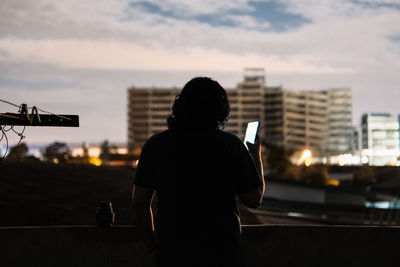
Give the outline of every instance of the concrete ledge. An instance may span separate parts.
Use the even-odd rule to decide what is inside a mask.
[[[343,226],[243,226],[242,243],[246,262],[248,266],[399,266],[398,246],[400,239],[400,227],[365,227]],[[60,266],[152,266],[151,255],[147,254],[145,248],[136,241],[134,228],[129,226],[120,226],[104,229],[91,226],[62,226],[58,227],[10,227],[0,228],[0,260],[1,266]]]

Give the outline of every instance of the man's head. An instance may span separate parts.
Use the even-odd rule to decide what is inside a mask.
[[[230,108],[226,93],[219,83],[207,77],[196,77],[189,81],[184,87],[181,92],[176,98],[172,108],[172,114],[167,118],[168,128],[193,128],[197,129],[208,128],[223,128],[225,125],[228,119]]]

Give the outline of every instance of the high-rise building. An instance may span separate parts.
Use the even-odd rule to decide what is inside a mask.
[[[351,93],[350,89],[333,89],[317,91],[290,91],[279,88],[271,88],[267,87],[265,91],[265,99],[264,136],[266,141],[282,145],[288,149],[299,150],[307,148],[312,150],[318,156],[327,156],[349,153],[351,152],[352,132],[351,113],[352,109],[351,102]]]
[[[352,130],[352,154],[356,154],[355,153],[360,151],[360,130],[355,127],[353,127]]]
[[[283,91],[283,119],[284,133],[283,138],[285,147],[296,150],[305,149],[305,148],[313,150],[314,154],[320,154],[326,150],[328,127],[328,120],[327,116],[328,100],[327,93],[324,91],[320,92],[314,91],[302,91],[298,92],[290,91]]]
[[[332,155],[344,154],[353,152],[354,148],[354,134],[352,124],[352,99],[351,90],[347,88],[340,88],[338,89],[330,89],[327,91],[328,97],[328,108],[327,110],[329,130],[328,131],[328,138],[327,151]]]
[[[367,159],[362,161],[371,165],[379,165],[396,164],[400,154],[399,129],[399,121],[391,115],[386,113],[369,113],[362,115],[361,123],[362,135],[362,156]]]
[[[130,150],[134,148],[134,146],[141,147],[150,136],[154,134],[162,131],[167,128],[166,118],[171,112],[171,108],[176,96],[181,91],[176,88],[135,88],[133,87],[128,90],[128,147]]]
[[[253,121],[260,121],[260,135],[263,135],[263,128],[262,128],[264,117],[264,102],[265,78],[265,73],[263,68],[246,68],[244,76],[244,81],[238,84],[235,89],[227,89],[227,93],[231,108],[230,117],[227,126],[225,130],[234,133],[239,136],[242,140],[244,137],[248,122]]]
[[[263,68],[249,68],[245,70],[244,80],[233,89],[226,88],[231,108],[229,121],[225,130],[236,134],[239,138],[243,139],[248,121],[260,121],[260,134],[265,141],[280,145],[290,149],[299,151],[307,148],[312,150],[316,156],[327,156],[338,154],[350,153],[352,146],[351,101],[351,89],[333,89],[317,91],[291,91],[278,87],[266,87],[265,82],[265,73]],[[174,99],[180,90],[176,88],[171,89],[143,88],[129,88],[128,93],[128,142],[130,149],[134,146],[142,146],[151,135],[167,128],[166,119],[171,110]]]

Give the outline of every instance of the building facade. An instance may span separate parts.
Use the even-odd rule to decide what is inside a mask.
[[[329,129],[328,130],[328,144],[327,149],[330,155],[336,155],[349,153],[353,153],[355,148],[354,143],[354,130],[352,124],[352,99],[351,90],[347,88],[330,89],[327,91],[328,97],[328,107],[327,112]]]
[[[327,107],[328,99],[326,92],[302,91],[287,91],[281,89],[282,93],[282,139],[284,147],[297,151],[307,148],[312,150],[314,155],[316,154],[320,154],[326,150],[328,129]]]
[[[135,88],[133,87],[128,90],[128,149],[131,150],[135,147],[141,147],[149,137],[156,133],[163,131],[167,128],[166,118],[171,112],[171,108],[176,96],[181,91],[176,88]]]
[[[400,155],[399,128],[399,121],[394,117],[386,113],[369,113],[362,115],[361,123],[362,137],[362,150],[363,162],[372,165],[381,165],[396,164]]]
[[[350,153],[352,150],[352,116],[351,93],[351,89],[332,89],[317,91],[290,91],[279,88],[267,88],[265,89],[264,108],[265,112],[264,123],[265,140],[288,148],[297,151],[307,148],[312,150],[314,155],[321,157],[328,157],[334,155]]]
[[[260,121],[259,133],[265,141],[286,147],[295,150],[311,149],[316,156],[326,156],[351,152],[352,131],[351,116],[351,89],[333,89],[318,91],[291,91],[278,87],[266,87],[265,82],[265,73],[263,69],[257,68],[247,68],[245,72],[243,81],[234,88],[226,88],[231,108],[230,117],[225,131],[231,132],[243,139],[248,121]],[[173,102],[180,89],[176,88],[169,89],[149,88],[129,88],[128,93],[128,144],[130,149],[136,146],[142,146],[151,135],[167,128],[166,119],[170,113]]]
[[[227,126],[225,130],[236,134],[239,138],[243,139],[244,137],[248,122],[253,121],[260,121],[259,132],[261,136],[264,134],[263,124],[264,126],[264,102],[265,76],[264,69],[256,68],[246,68],[244,76],[244,81],[238,84],[235,89],[226,89],[231,108],[230,117]]]

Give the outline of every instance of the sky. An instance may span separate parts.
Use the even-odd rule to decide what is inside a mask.
[[[358,126],[361,114],[365,112],[387,112],[397,116],[400,109],[400,0],[175,0],[150,0],[146,1],[126,0],[81,0],[77,1],[37,0],[0,0],[0,98],[16,104],[26,103],[57,114],[75,114],[80,116],[80,128],[27,127],[24,134],[26,143],[48,143],[56,141],[96,143],[105,140],[122,143],[127,142],[127,87],[181,87],[193,76],[210,76],[218,81],[226,88],[232,88],[243,79],[244,67],[263,67],[266,72],[266,85],[271,86],[280,85],[289,90],[321,90],[338,87],[350,87],[353,94],[353,125]],[[17,108],[0,102],[0,112],[17,112]],[[9,133],[10,144],[20,140],[16,134]]]

